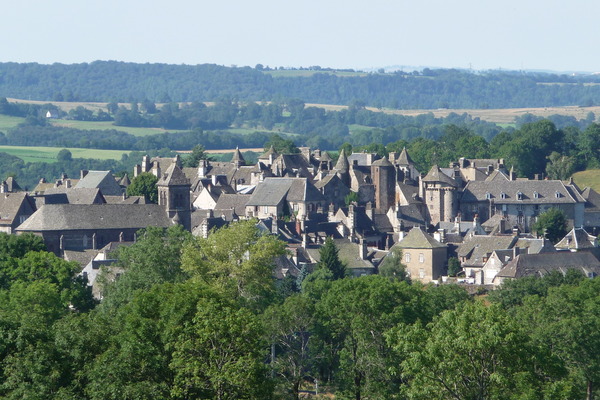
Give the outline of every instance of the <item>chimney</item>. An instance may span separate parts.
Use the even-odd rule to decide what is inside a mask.
[[[362,260],[366,260],[367,258],[368,253],[367,244],[365,240],[361,238],[360,240],[359,249],[359,258]]]
[[[211,181],[213,185],[216,185],[218,180],[218,176],[216,175],[212,175],[211,177]]]
[[[292,251],[292,260],[296,267],[298,267],[299,250],[300,249],[296,248]]]
[[[302,247],[306,249],[308,242],[308,237],[307,233],[302,233]]]
[[[516,227],[515,226],[512,230],[512,235],[514,236],[518,236],[519,234],[519,229]]]
[[[330,221],[331,222],[335,216],[335,205],[332,203],[330,203],[328,210],[328,218]]]
[[[278,221],[277,218],[273,218],[272,221],[271,229],[271,233],[275,235],[278,235],[279,231],[278,225]]]
[[[515,245],[512,250],[513,250],[513,259],[515,259],[520,253],[520,248]]]
[[[87,175],[89,171],[87,170],[80,170],[80,179],[82,179]]]
[[[434,233],[434,237],[438,242],[442,243],[446,243],[446,233],[445,229],[441,228]]]

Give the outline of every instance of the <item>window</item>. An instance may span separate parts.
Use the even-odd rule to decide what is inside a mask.
[[[263,211],[264,214],[268,214],[269,211],[268,206],[264,206]]]
[[[419,262],[422,263],[424,262],[424,255],[423,253],[419,253]]]
[[[539,197],[539,193],[536,191],[533,192],[533,197],[536,199],[540,198]]]
[[[557,198],[561,198],[561,193],[557,191],[555,193],[555,197]]]
[[[506,199],[507,196],[506,195],[504,192],[502,192],[500,197],[502,198],[500,199]]]
[[[487,192],[485,195],[486,199],[490,200],[492,198],[491,193]]]
[[[407,263],[411,261],[411,258],[410,253],[405,253],[405,262],[407,262]]]
[[[517,200],[523,200],[523,193],[519,191],[518,193],[517,191]]]
[[[420,268],[419,271],[419,278],[423,279],[424,277],[425,279],[425,270],[422,268]]]

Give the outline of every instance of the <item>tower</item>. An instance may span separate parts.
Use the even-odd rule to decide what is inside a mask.
[[[371,175],[375,191],[375,211],[379,214],[386,214],[390,207],[394,206],[395,200],[395,190],[396,178],[395,173],[396,171],[394,165],[389,162],[385,156],[383,158],[372,163],[371,168]]]
[[[455,180],[442,172],[438,166],[434,165],[426,176],[421,180],[424,187],[424,198],[429,214],[430,223],[435,225],[441,221],[451,222],[457,214],[457,209],[458,203],[457,199],[459,186]]]
[[[190,192],[191,184],[189,180],[183,173],[175,161],[170,166],[157,183],[158,189],[158,204],[164,207],[165,211],[170,219],[175,223],[181,224],[187,230],[191,230],[191,205]]]

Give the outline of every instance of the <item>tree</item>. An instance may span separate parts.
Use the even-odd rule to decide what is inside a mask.
[[[117,257],[118,261],[117,266],[123,269],[123,273],[115,282],[101,282],[107,278],[102,274],[100,281],[103,285],[103,297],[102,308],[106,309],[117,308],[129,302],[134,296],[136,291],[147,290],[156,285],[171,282],[181,282],[189,277],[181,268],[181,255],[183,247],[191,238],[191,234],[180,225],[174,225],[167,229],[156,227],[150,227],[138,232],[138,240],[132,246],[123,246],[118,249]]]
[[[57,155],[57,160],[60,162],[68,162],[72,160],[72,153],[67,149],[63,149],[59,151]]]
[[[559,154],[558,152],[552,152],[548,157],[549,163],[547,164],[546,171],[547,175],[550,179],[559,180],[566,180],[573,174],[575,165],[573,158]]]
[[[543,235],[553,243],[556,243],[566,235],[567,231],[566,217],[563,211],[557,208],[552,208],[538,216],[537,220],[531,229],[539,235]]]
[[[549,346],[555,354],[562,360],[569,370],[571,379],[579,385],[579,393],[570,395],[562,398],[582,398],[584,392],[587,400],[591,400],[598,391],[597,386],[600,380],[600,281],[584,279],[573,285],[568,284],[549,288],[547,296],[532,296],[525,298],[523,307],[517,309],[517,316],[520,323],[529,330],[536,341],[541,345]]]
[[[290,385],[294,400],[299,400],[299,389],[302,382],[309,373],[309,368],[311,360],[309,351],[312,338],[311,333],[316,316],[313,302],[308,297],[297,294],[287,298],[282,305],[274,305],[268,308],[263,315],[264,327],[269,342],[274,346],[271,363],[271,367],[276,376]]]
[[[394,247],[390,252],[384,259],[378,268],[379,275],[387,277],[393,279],[410,282],[410,278],[407,273],[406,266],[402,264],[402,250],[398,247]]]
[[[184,167],[197,168],[200,160],[213,160],[206,152],[204,146],[199,144],[193,147],[191,154],[184,158],[182,163]]]
[[[291,139],[285,139],[280,136],[276,134],[272,134],[270,138],[264,145],[264,151],[267,152],[272,146],[278,154],[292,154],[299,153],[300,151]]]
[[[325,243],[319,250],[320,260],[317,265],[317,269],[322,269],[327,270],[331,272],[334,280],[341,279],[345,277],[346,273],[346,267],[344,263],[339,259],[338,250],[332,238],[328,237],[325,242]]]
[[[231,224],[227,227],[216,230],[206,238],[196,237],[184,246],[182,257],[182,268],[195,279],[205,283],[254,306],[261,307],[266,306],[275,293],[274,281],[272,275],[276,258],[285,254],[285,244],[274,235],[262,233],[257,227],[255,220],[247,220]]]
[[[134,178],[131,183],[127,188],[127,194],[130,196],[143,196],[149,201],[153,203],[158,203],[158,190],[157,186],[158,178],[149,172],[143,172]]]
[[[201,298],[197,305],[195,314],[174,343],[173,359],[170,364],[174,372],[172,395],[177,398],[210,398],[218,400],[251,399],[267,399],[271,397],[272,387],[266,373],[264,344],[259,319],[247,309],[238,307],[233,301],[215,296],[211,298]]]
[[[425,327],[419,324],[398,328],[390,332],[389,339],[397,352],[405,360],[401,363],[402,375],[409,383],[403,390],[409,398],[420,399],[474,399],[541,398],[542,389],[546,378],[556,377],[555,362],[544,349],[535,345],[525,332],[520,330],[517,323],[497,306],[487,306],[480,302],[460,304],[455,310],[446,311]]]
[[[452,277],[454,277],[458,275],[458,274],[462,269],[460,262],[457,257],[450,257],[448,261],[448,275]]]

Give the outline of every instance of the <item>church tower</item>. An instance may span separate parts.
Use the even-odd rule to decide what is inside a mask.
[[[191,231],[191,206],[190,191],[191,185],[190,181],[184,174],[176,162],[173,162],[164,174],[160,178],[157,184],[158,188],[158,204],[164,208],[169,218],[175,223],[180,223],[186,230]]]
[[[431,225],[435,225],[441,221],[452,222],[458,213],[458,191],[459,185],[454,179],[443,173],[437,165],[434,165],[426,176],[422,180],[424,192],[424,198],[428,211]]]

